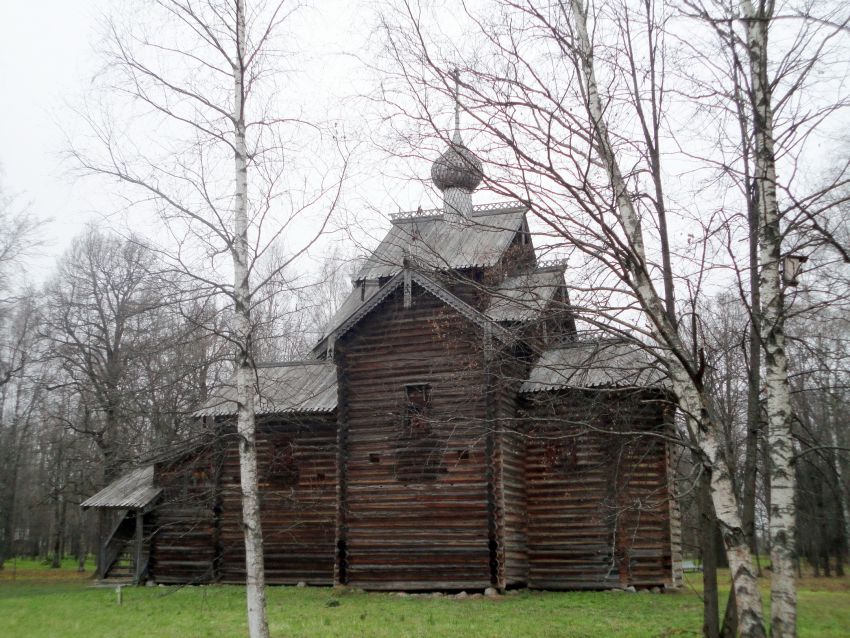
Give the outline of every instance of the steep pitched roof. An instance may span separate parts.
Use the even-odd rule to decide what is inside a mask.
[[[495,321],[523,322],[535,320],[544,310],[560,288],[564,287],[564,267],[535,271],[508,277],[493,291],[485,314]]]
[[[327,331],[325,335],[329,334],[381,289],[377,280],[366,281],[364,288],[360,285],[356,285],[342,303],[329,321]]]
[[[548,349],[542,355],[521,387],[520,393],[530,393],[567,388],[636,387],[664,386],[666,374],[650,354],[637,344],[620,340],[607,341],[577,342]]]
[[[332,329],[329,334],[316,345],[312,351],[314,356],[319,356],[326,350],[328,338],[340,338],[381,304],[391,293],[403,285],[405,274],[410,276],[411,283],[415,283],[454,309],[469,320],[490,333],[504,342],[510,342],[514,339],[511,333],[471,306],[456,296],[436,281],[424,273],[413,270],[404,270],[393,277],[343,321]]]
[[[148,506],[163,490],[154,486],[154,465],[147,465],[135,469],[121,476],[103,489],[80,504],[83,509],[94,507],[99,508],[142,509]]]
[[[320,361],[302,361],[276,364],[268,364],[257,368],[258,393],[255,398],[257,414],[310,413],[330,413],[337,407],[336,370],[334,364]],[[222,416],[235,415],[237,410],[235,385],[227,385],[216,390],[213,395],[202,408],[195,412],[195,416]]]
[[[391,229],[360,270],[354,280],[368,280],[391,276],[399,272],[406,257],[413,260],[426,270],[447,270],[477,267],[488,267],[496,264],[510,245],[516,235],[524,227],[526,207],[516,203],[476,205],[469,219],[459,221],[446,217],[439,211],[427,211],[423,213],[406,213],[395,216]]]

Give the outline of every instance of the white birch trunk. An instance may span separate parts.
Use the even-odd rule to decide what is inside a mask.
[[[767,75],[768,29],[771,20],[773,3],[761,1],[757,10],[749,0],[742,0],[742,10],[745,20],[754,111],[752,121],[755,146],[755,176],[760,220],[759,247],[760,274],[759,287],[762,304],[761,337],[764,353],[771,491],[769,508],[770,516],[769,524],[771,548],[771,634],[776,638],[796,636],[796,589],[794,563],[795,533],[795,474],[791,428],[791,410],[784,328],[785,313],[780,271],[781,247],[780,217],[777,200],[771,89]]]
[[[237,53],[234,63],[234,149],[235,171],[234,239],[232,253],[234,270],[235,324],[237,339],[236,384],[238,409],[237,428],[239,439],[240,478],[244,530],[247,612],[249,634],[250,638],[268,638],[269,634],[266,612],[266,603],[263,541],[258,488],[254,391],[256,372],[252,351],[251,299],[249,273],[247,163],[246,129],[244,112],[245,98],[245,12],[243,0],[235,0]]]
[[[741,636],[758,637],[765,636],[762,605],[751,554],[741,522],[737,500],[727,468],[722,458],[721,438],[716,423],[710,416],[709,404],[681,359],[688,352],[666,313],[663,302],[655,290],[647,272],[645,250],[640,221],[629,197],[626,185],[614,153],[603,115],[603,107],[594,73],[592,48],[587,29],[587,19],[582,0],[571,0],[579,48],[579,54],[586,90],[587,107],[595,132],[597,151],[606,168],[616,199],[622,225],[627,235],[636,263],[631,264],[630,271],[634,279],[634,286],[641,305],[652,323],[654,335],[658,342],[669,347],[672,353],[667,362],[674,389],[681,408],[688,417],[692,431],[699,433],[699,443],[707,468],[711,473],[711,495],[717,516],[724,528],[724,540],[739,611],[738,629]]]

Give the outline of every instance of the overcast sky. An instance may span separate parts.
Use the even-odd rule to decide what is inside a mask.
[[[33,0],[29,2],[0,1],[0,23],[5,27],[0,42],[0,71],[5,82],[0,101],[0,164],[4,189],[30,202],[33,215],[54,220],[45,228],[46,249],[29,273],[38,280],[49,274],[55,258],[89,219],[108,226],[115,221],[110,215],[118,206],[94,180],[81,180],[71,172],[74,166],[61,158],[67,148],[66,135],[75,136],[73,108],[81,105],[92,78],[102,62],[96,51],[104,10],[115,11],[125,0]],[[361,125],[366,115],[344,99],[375,87],[381,78],[363,62],[368,56],[376,3],[365,0],[318,0],[299,14],[298,46],[302,53],[294,85],[298,98],[323,120],[348,119],[352,127]],[[410,181],[411,177],[427,178],[428,162],[397,159],[379,164],[385,158],[364,144],[357,161],[355,185],[346,192],[346,205],[352,210],[392,212],[434,205],[433,190]],[[452,2],[436,0],[442,14],[451,15]],[[832,156],[829,151],[814,157],[816,163]],[[456,42],[464,42],[461,33],[448,34]],[[386,227],[386,218],[376,218],[376,225]],[[373,243],[382,233],[377,227],[371,238]],[[361,223],[369,215],[359,215]],[[487,196],[479,194],[477,202]]]
[[[0,105],[0,163],[3,188],[31,204],[32,214],[52,220],[45,230],[46,248],[31,270],[31,275],[39,279],[49,274],[54,261],[88,220],[110,226],[114,220],[108,217],[118,206],[96,183],[73,174],[74,165],[63,158],[67,136],[75,136],[74,108],[79,108],[102,61],[96,49],[105,10],[116,11],[117,0],[35,0],[31,2],[0,1],[0,22],[4,27],[0,45],[0,73],[5,80]],[[300,86],[309,86],[311,107],[326,112],[339,106],[339,100],[362,89],[366,74],[357,59],[368,44],[365,4],[341,0],[322,0],[299,15],[307,27],[299,29],[303,51]],[[372,194],[351,193],[361,206],[386,206],[396,211],[407,187],[401,178],[372,190]],[[406,205],[417,206],[422,189]]]
[[[0,161],[4,188],[30,202],[32,212],[40,217],[51,217],[56,221],[48,227],[49,251],[54,254],[65,243],[62,238],[74,233],[94,212],[85,188],[78,187],[64,172],[60,154],[64,147],[61,123],[65,117],[66,104],[80,95],[97,66],[91,45],[97,15],[103,0],[74,1],[38,0],[34,2],[0,2],[0,22],[3,26],[3,36],[0,40],[0,74],[4,79],[4,88],[0,102]]]

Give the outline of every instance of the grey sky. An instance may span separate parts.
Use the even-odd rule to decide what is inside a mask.
[[[102,14],[119,6],[116,0],[39,0],[31,3],[6,1],[0,3],[0,24],[5,25],[0,43],[0,72],[6,83],[0,103],[0,163],[4,188],[31,203],[32,214],[53,220],[45,229],[46,244],[43,255],[35,260],[30,275],[39,279],[49,274],[55,258],[88,220],[110,225],[113,221],[103,219],[119,206],[94,180],[83,179],[72,173],[74,166],[61,156],[67,148],[66,135],[75,136],[73,109],[81,106],[92,77],[102,62],[96,51]],[[303,53],[294,82],[297,98],[325,117],[334,118],[341,99],[363,88],[364,72],[356,58],[367,44],[368,30],[364,29],[365,5],[341,0],[324,0],[299,13],[298,44]],[[387,195],[379,187],[364,195],[362,188],[350,193],[354,206],[397,209],[397,194],[407,188],[400,179]]]
[[[56,257],[87,220],[102,220],[119,206],[92,180],[81,180],[69,172],[74,166],[62,161],[61,154],[67,147],[64,134],[75,135],[71,107],[80,105],[100,61],[94,50],[99,32],[98,17],[106,10],[115,10],[124,0],[34,0],[30,2],[0,1],[0,23],[5,27],[0,42],[0,71],[4,80],[0,111],[0,163],[4,187],[31,202],[33,214],[54,219],[45,231],[46,254],[36,261],[30,275],[39,279],[48,273]],[[375,87],[381,79],[355,56],[368,53],[375,2],[348,0],[318,0],[299,14],[296,43],[302,54],[290,94],[323,120],[338,120],[365,136],[377,116],[362,112],[363,102],[354,106],[349,97]],[[346,190],[346,206],[365,222],[373,214],[373,226],[385,224],[374,211],[386,213],[436,204],[430,191],[409,181],[412,176],[427,178],[428,166],[425,160],[386,159],[365,140],[356,158],[354,185]],[[826,140],[814,159],[816,164],[832,156]],[[458,22],[448,35],[455,42],[464,42],[457,32]],[[436,3],[444,8],[456,6],[449,2]],[[371,237],[377,240],[379,229]]]
[[[92,213],[92,204],[86,190],[63,172],[60,154],[64,146],[60,125],[66,101],[84,91],[86,80],[97,66],[90,43],[94,33],[95,17],[102,0],[75,1],[40,0],[32,3],[0,2],[0,22],[3,26],[3,36],[0,40],[0,74],[4,79],[5,87],[0,105],[0,162],[2,166],[4,187],[31,202],[33,214],[56,220],[47,228],[48,251],[54,253]]]

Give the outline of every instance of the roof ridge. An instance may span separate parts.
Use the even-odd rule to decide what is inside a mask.
[[[306,359],[308,360],[301,360],[278,362],[259,362],[255,364],[256,368],[268,369],[286,367],[292,367],[300,365],[329,365],[329,362],[322,360]]]
[[[528,206],[520,202],[509,200],[505,201],[474,205],[472,208],[472,216],[481,216],[491,213],[499,214],[513,212],[525,211],[530,210]],[[393,223],[420,220],[423,218],[444,218],[444,208],[436,208],[426,209],[418,208],[417,210],[411,211],[401,211],[389,214],[389,218]]]
[[[378,245],[366,258],[353,278],[354,282],[391,276],[401,270],[404,253],[420,258],[432,270],[454,270],[470,268],[487,268],[495,265],[506,251],[518,232],[525,228],[525,206],[511,206],[497,209],[482,208],[464,219],[448,218],[415,212],[408,218],[394,220],[389,230]]]
[[[538,260],[534,272],[565,271],[568,266],[568,258],[550,258],[552,259]]]

